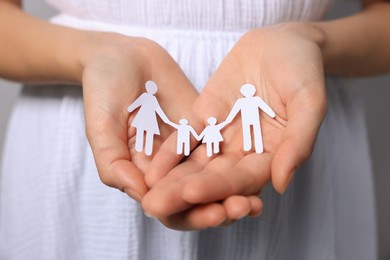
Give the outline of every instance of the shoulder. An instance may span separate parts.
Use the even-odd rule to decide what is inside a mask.
[[[241,98],[237,99],[237,101],[235,103],[235,105],[240,105],[246,102],[245,98]]]
[[[145,99],[149,96],[148,95],[147,93],[143,93],[137,98],[140,99]]]
[[[259,102],[263,102],[263,99],[262,98],[258,96],[254,96],[253,99],[254,100],[256,100],[257,102],[261,101]]]

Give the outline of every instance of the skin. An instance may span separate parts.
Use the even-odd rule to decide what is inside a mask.
[[[291,173],[310,156],[318,131],[326,111],[326,96],[320,50],[317,45],[299,35],[291,35],[289,25],[280,26],[251,31],[242,38],[227,56],[219,68],[207,84],[195,103],[194,110],[200,121],[205,122],[209,114],[217,115],[219,121],[225,120],[237,99],[242,97],[240,87],[246,82],[250,82],[256,86],[256,92],[276,113],[275,120],[261,113],[262,130],[265,152],[257,155],[253,149],[247,153],[242,150],[243,145],[240,119],[236,118],[223,130],[224,138],[229,141],[222,144],[220,154],[208,160],[204,157],[203,146],[197,148],[186,162],[177,167],[173,164],[161,166],[167,153],[157,154],[146,179],[148,184],[153,187],[143,200],[143,206],[150,213],[160,218],[175,214],[199,204],[222,200],[227,197],[238,194],[248,196],[258,193],[272,178],[274,186],[282,192],[287,183],[286,175]],[[168,169],[168,175],[160,179],[152,174],[161,174],[157,167]],[[201,162],[196,170],[193,166],[194,162]],[[176,200],[182,200],[176,205],[171,202]],[[159,203],[154,203],[158,195]],[[302,47],[307,50],[302,53]],[[171,145],[167,141],[164,145]],[[280,174],[274,178],[273,174]],[[248,49],[252,50],[249,54]]]
[[[93,151],[100,177],[105,184],[126,191],[139,201],[148,189],[144,180],[144,173],[152,159],[135,151],[135,129],[129,127],[135,113],[130,118],[126,108],[144,91],[144,85],[147,80],[154,80],[161,90],[157,95],[164,110],[175,120],[182,118],[186,109],[190,109],[192,104],[198,95],[182,71],[168,54],[157,44],[147,39],[127,37],[111,33],[100,33],[76,30],[50,24],[30,16],[23,12],[15,5],[0,0],[0,34],[9,37],[1,37],[0,44],[0,55],[2,59],[0,66],[0,77],[30,83],[47,83],[66,82],[82,84],[84,101],[86,128],[87,136]],[[155,151],[174,129],[165,125],[161,127],[161,135],[155,138]],[[24,33],[15,33],[18,27]],[[40,35],[40,42],[36,41],[36,35]],[[7,25],[13,23],[13,28]]]
[[[257,195],[270,180],[277,191],[283,193],[297,168],[310,157],[318,131],[327,109],[324,81],[324,71],[330,74],[345,76],[372,75],[390,71],[390,34],[384,32],[390,31],[390,4],[385,1],[368,1],[364,3],[366,10],[354,16],[328,22],[310,23],[289,23],[250,31],[240,39],[207,84],[199,96],[181,70],[165,50],[149,39],[129,37],[117,34],[82,31],[50,24],[30,16],[20,10],[20,2],[0,0],[0,76],[12,80],[33,83],[78,83],[83,85],[84,105],[87,137],[92,149],[101,180],[107,185],[126,192],[130,196],[141,202],[147,214],[158,217],[166,226],[180,230],[197,229],[229,224],[246,216],[258,216],[264,206]],[[240,123],[237,118],[223,132],[225,138],[232,141],[224,142],[219,155],[207,158],[204,145],[195,148],[196,142],[192,139],[192,155],[183,163],[179,164],[183,157],[176,154],[176,134],[171,127],[161,124],[161,135],[155,139],[153,156],[149,157],[135,151],[135,130],[129,127],[134,115],[130,115],[125,109],[144,91],[143,86],[147,80],[154,80],[159,87],[158,100],[166,113],[175,123],[185,116],[198,133],[202,130],[209,115],[214,115],[221,122],[225,119],[235,101],[240,97],[239,87],[248,81],[257,87],[257,93],[277,113],[276,120],[262,117],[265,153],[258,155],[252,152],[244,153],[241,149]]]
[[[193,151],[189,159],[179,166],[164,159],[168,154],[158,153],[145,179],[152,189],[144,198],[142,204],[145,210],[157,217],[169,226],[175,226],[174,216],[184,211],[212,201],[218,201],[233,195],[249,195],[257,193],[270,181],[278,192],[283,193],[287,188],[295,172],[311,155],[319,129],[326,113],[327,105],[324,78],[324,72],[332,75],[347,76],[365,76],[374,75],[390,71],[390,35],[382,33],[390,30],[390,4],[385,2],[377,3],[371,2],[365,4],[366,9],[357,15],[334,21],[313,23],[288,23],[250,31],[240,39],[212,77],[194,104],[194,110],[199,120],[205,122],[208,115],[218,115],[218,120],[224,121],[235,101],[240,97],[239,88],[245,83],[250,82],[257,87],[257,93],[277,114],[275,121],[263,115],[261,119],[265,150],[264,154],[258,155],[253,152],[243,153],[239,119],[235,120],[224,132],[224,138],[231,141],[223,143],[221,154],[207,161],[202,145]],[[163,146],[172,149],[172,140],[168,139]],[[228,214],[226,222],[238,220]]]
[[[119,34],[94,32],[77,30],[51,24],[33,17],[21,11],[19,1],[0,1],[0,77],[21,82],[42,84],[51,83],[74,83],[82,85],[87,137],[93,152],[100,179],[107,185],[125,192],[134,199],[140,202],[149,189],[145,182],[145,174],[148,170],[153,157],[135,152],[135,129],[130,127],[135,114],[128,115],[127,108],[137,97],[145,91],[144,85],[147,80],[152,80],[157,83],[159,90],[157,94],[160,104],[172,121],[176,122],[185,117],[192,123],[197,119],[188,115],[198,95],[195,89],[175,62],[166,51],[153,41],[143,38],[128,37]],[[220,203],[213,202],[191,212],[183,212],[183,228],[192,229],[218,225],[226,218],[225,207]],[[161,135],[155,137],[153,151],[158,151],[162,143],[175,129],[162,123],[160,130]],[[243,205],[248,205],[254,196],[245,197],[237,195],[233,197],[238,201],[244,200]],[[254,205],[250,204],[244,212],[260,209],[257,201]],[[38,34],[40,40],[36,41]],[[177,160],[177,156],[172,160]]]

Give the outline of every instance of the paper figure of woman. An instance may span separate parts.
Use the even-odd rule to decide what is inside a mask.
[[[171,125],[170,121],[163,111],[155,95],[158,89],[156,83],[152,81],[147,81],[145,85],[146,92],[139,96],[128,108],[128,112],[132,112],[139,107],[139,110],[137,114],[131,124],[132,127],[136,128],[136,138],[135,149],[137,152],[141,152],[144,150],[146,155],[150,156],[153,151],[153,145],[154,135],[159,135],[160,133],[159,127],[156,114],[167,124]],[[144,144],[144,137],[146,137],[145,140],[145,147]]]

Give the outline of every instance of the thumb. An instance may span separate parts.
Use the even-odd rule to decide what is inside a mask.
[[[299,91],[287,105],[287,109],[288,121],[285,134],[281,143],[274,156],[272,164],[272,182],[275,189],[280,193],[284,193],[292,179],[295,172],[304,162],[310,158],[321,124],[325,116],[327,108],[327,104],[325,91],[318,91],[323,88],[314,87],[314,88]]]

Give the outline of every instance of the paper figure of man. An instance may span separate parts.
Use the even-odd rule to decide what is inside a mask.
[[[186,119],[182,119],[178,122],[181,124],[173,124],[172,126],[177,129],[178,133],[177,140],[177,154],[183,154],[183,149],[184,151],[184,155],[187,156],[190,154],[190,137],[191,133],[198,141],[200,139],[198,135],[192,126],[188,125],[188,120]]]
[[[162,120],[166,123],[170,125],[172,124],[168,118],[163,111],[156,97],[154,96],[158,90],[156,83],[152,81],[147,81],[145,85],[146,92],[140,95],[128,108],[128,112],[132,112],[139,107],[139,110],[137,114],[131,124],[132,127],[136,128],[136,137],[135,150],[138,152],[142,152],[144,149],[144,136],[146,136],[145,145],[145,154],[149,156],[152,154],[153,149],[153,145],[154,135],[160,135],[159,127],[156,114],[157,113]]]
[[[273,118],[275,117],[275,113],[259,96],[254,96],[256,89],[252,84],[244,84],[240,90],[241,93],[244,97],[237,100],[232,109],[226,120],[229,124],[240,111],[242,123],[244,150],[249,152],[252,148],[251,127],[252,125],[253,129],[254,141],[255,149],[256,153],[262,153],[264,149],[263,146],[262,136],[260,122],[260,118],[259,109],[263,110],[267,115]]]

